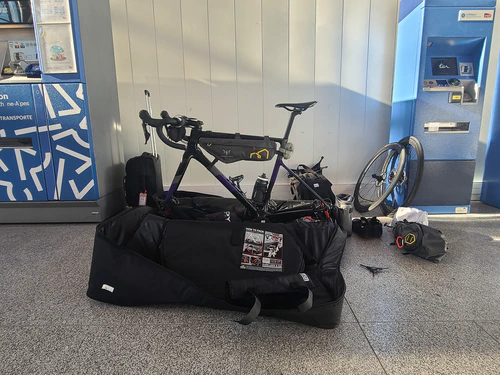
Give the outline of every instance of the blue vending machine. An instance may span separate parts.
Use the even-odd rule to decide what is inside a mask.
[[[484,98],[484,93],[496,4],[496,0],[428,0],[424,1],[402,0],[400,6],[390,139],[393,143],[409,135],[416,136],[422,143],[425,153],[424,172],[419,190],[412,205],[432,213],[466,213],[470,211],[470,204]]]
[[[119,127],[119,111],[110,18],[109,0],[35,0],[31,1],[6,1],[9,22],[0,29],[0,60],[4,59],[0,83],[0,222],[66,222],[99,221],[124,208],[122,180],[124,166]],[[21,17],[24,21],[21,26],[18,21]]]

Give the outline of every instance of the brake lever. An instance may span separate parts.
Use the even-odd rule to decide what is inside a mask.
[[[146,122],[143,121],[142,124],[143,131],[145,138],[145,144],[146,146],[151,136],[147,128],[147,126]]]

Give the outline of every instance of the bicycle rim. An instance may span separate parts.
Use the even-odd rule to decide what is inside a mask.
[[[392,143],[383,147],[372,157],[363,170],[357,181],[354,193],[354,205],[357,211],[361,213],[373,210],[383,202],[395,187],[403,171],[404,164],[406,159],[406,152],[404,148],[397,143]]]
[[[385,215],[390,215],[399,207],[405,207],[410,206],[419,188],[423,173],[424,167],[424,153],[423,148],[420,142],[416,137],[410,136],[402,139],[398,143],[406,149],[406,160],[403,173],[395,187],[381,205],[381,209]]]

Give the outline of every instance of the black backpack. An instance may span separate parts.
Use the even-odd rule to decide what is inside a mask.
[[[124,178],[124,188],[127,205],[134,207],[139,205],[140,194],[143,193],[147,194],[146,206],[157,207],[153,198],[154,194],[163,192],[162,176],[160,158],[158,155],[154,155],[150,153],[144,152],[142,155],[129,159],[126,165],[126,175]]]
[[[126,164],[126,175],[123,180],[126,201],[127,205],[133,207],[145,205],[152,207],[156,206],[153,196],[158,193],[163,193],[163,188],[161,166],[160,158],[156,148],[155,132],[152,132],[152,137],[151,141],[152,149],[152,153],[144,152],[142,155],[129,159]],[[151,104],[149,91],[145,90],[146,105],[151,116]],[[149,138],[149,134],[147,134],[146,126],[143,122],[144,131],[146,136],[146,145]],[[146,198],[146,202],[141,201],[141,195]]]
[[[322,173],[322,169],[327,167],[321,167],[321,163],[324,157],[322,157],[315,165],[311,167],[301,164],[293,171],[297,174],[302,181],[303,181],[323,199],[329,199],[335,204],[336,200],[335,195],[332,190],[332,184]],[[317,199],[310,191],[297,181],[295,177],[289,175],[289,179],[290,181],[292,194],[295,200],[313,200]]]
[[[448,247],[447,242],[441,231],[425,225],[414,222],[410,222],[406,221],[399,221],[395,224],[393,234],[394,232],[395,243],[400,250],[406,254],[412,254],[436,263],[440,262],[446,253]]]

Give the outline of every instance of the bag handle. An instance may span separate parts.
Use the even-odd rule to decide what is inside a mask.
[[[269,304],[272,310],[277,299],[283,303],[286,307],[281,310],[293,310],[298,309],[301,313],[305,312],[311,308],[313,304],[313,294],[310,288],[314,288],[314,284],[307,274],[301,273],[290,275],[264,278],[255,278],[229,281],[227,284],[227,295],[229,299],[235,301],[239,300],[249,302],[248,297],[251,297],[253,302],[250,310],[247,315],[237,322],[244,325],[249,324],[254,321],[261,312],[262,304],[261,299]]]
[[[254,303],[252,307],[246,316],[236,322],[242,325],[248,325],[255,321],[255,319],[260,315],[262,303],[254,292],[249,292],[254,298]],[[308,290],[308,296],[305,301],[297,305],[296,308],[299,312],[304,313],[310,309],[313,305],[313,293],[309,288],[305,287],[300,287]],[[295,310],[295,308],[291,308],[290,310]]]

